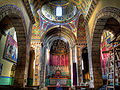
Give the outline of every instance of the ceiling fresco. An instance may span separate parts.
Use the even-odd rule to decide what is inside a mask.
[[[69,0],[70,1],[76,4],[78,8],[82,13],[85,17],[86,16],[90,7],[93,0]],[[57,1],[56,4],[60,4],[59,3],[58,1],[62,1],[60,2],[65,1],[63,0],[29,0],[30,4],[31,5],[34,7],[31,7],[32,12],[34,10],[35,11],[39,9],[40,8],[40,4],[41,6],[44,2],[45,3],[52,1]],[[33,14],[35,13],[34,11]],[[67,0],[65,0],[66,2]]]
[[[50,2],[47,4],[43,5],[40,11],[41,11],[41,15],[48,21],[51,21],[56,23],[57,22],[61,22],[62,23],[66,22],[70,20],[76,16],[78,12],[77,6],[75,4],[68,2],[70,3],[61,4],[62,2],[60,4],[58,3],[59,4],[55,3],[55,1],[51,2],[50,4]]]
[[[66,27],[70,29],[74,34],[77,33],[77,26],[78,18],[80,14],[83,14],[84,17],[87,15],[88,11],[93,0],[68,0],[71,1],[75,4],[76,4],[79,11],[76,17],[70,21],[62,23],[54,22],[48,20],[44,18],[41,14],[41,12],[39,8],[41,6],[38,6],[42,4],[39,4],[43,2],[43,0],[42,1],[40,0],[29,0],[32,12],[33,12],[34,18],[36,22],[33,26],[32,33],[32,40],[39,40],[42,36],[45,31],[51,27],[55,26],[56,25],[61,25]],[[82,33],[85,33],[84,27],[80,26],[81,27],[83,28],[83,32],[79,30],[80,33],[77,35],[78,37],[82,35]],[[51,0],[44,0],[44,2],[49,1],[53,1]]]
[[[71,30],[72,30],[73,33],[76,33],[77,29],[76,26],[77,28],[77,23],[78,19],[76,18],[70,22],[66,23],[55,23],[47,21],[42,17],[40,18],[41,24],[41,38],[43,34],[43,33],[51,27],[59,25],[61,25]]]

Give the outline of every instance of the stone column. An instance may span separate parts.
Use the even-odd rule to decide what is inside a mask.
[[[73,68],[72,55],[72,49],[70,47],[70,63],[71,67],[70,65],[71,69],[71,87],[73,87]]]
[[[36,80],[35,79],[35,74],[36,62],[36,58],[37,54],[36,56],[37,51],[37,47],[35,46],[34,45],[35,50],[35,54],[34,65],[34,79],[33,83],[34,81],[33,85],[35,85]]]
[[[72,63],[70,64],[76,63],[76,67],[77,79],[77,85],[79,85],[78,70],[78,66],[77,57],[77,46],[76,45],[72,47]],[[72,66],[72,68],[73,68],[73,67]]]
[[[45,67],[46,60],[45,62],[46,57],[45,59],[46,53],[46,46],[42,46],[41,59],[40,63],[41,61],[41,66],[40,77],[40,88],[44,88],[45,86],[45,69],[46,65]]]
[[[33,85],[38,86],[40,84],[40,68],[39,68],[40,67],[40,61],[39,60],[40,60],[40,54],[42,54],[40,53],[40,48],[41,46],[40,43],[34,43],[31,46],[34,47],[35,50],[35,59],[34,59],[34,77],[33,77],[34,78],[33,80],[35,81],[33,81],[34,82]],[[36,75],[38,75],[36,76]],[[36,77],[36,78],[35,78]]]
[[[82,58],[81,57],[81,50],[80,46],[77,46],[77,55],[78,67],[78,73],[79,83],[79,85],[82,80],[82,75],[81,71],[82,69],[81,64],[82,66],[81,62]]]
[[[75,44],[75,60],[77,72],[77,86],[79,86],[79,81],[78,70],[78,66],[77,53],[77,46]]]
[[[45,67],[48,66],[49,60],[49,48],[46,46],[44,47],[45,51],[44,49],[45,53],[45,56],[44,54],[45,58],[45,62],[44,71],[44,83],[45,81],[46,77],[45,79],[47,73],[49,73],[45,71],[47,71],[49,67]],[[45,87],[45,82],[44,84],[44,89]]]
[[[86,33],[87,41],[88,53],[89,67],[89,71],[90,79],[89,86],[90,88],[94,88],[94,82],[93,73],[92,60],[92,49],[91,51],[92,47],[92,44],[89,34],[88,26],[86,24]]]
[[[39,59],[38,62],[39,60],[38,71],[38,85],[40,85],[40,68],[41,70],[40,65],[41,53],[41,45],[40,43],[38,47],[39,47],[38,53],[39,51]]]

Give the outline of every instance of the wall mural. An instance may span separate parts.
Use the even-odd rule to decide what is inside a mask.
[[[8,35],[5,47],[4,52],[3,58],[16,62],[17,62],[17,43],[13,38]]]
[[[109,59],[109,53],[102,53],[103,51],[107,51],[111,49],[112,48],[112,44],[109,44],[109,41],[110,43],[113,36],[113,34],[112,33],[108,31],[104,31],[102,36],[101,37],[101,46],[100,53],[101,51],[101,55],[100,59],[101,57],[101,61],[102,75],[103,79],[107,79],[107,71]]]

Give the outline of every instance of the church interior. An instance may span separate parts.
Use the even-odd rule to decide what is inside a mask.
[[[120,0],[0,0],[0,90],[4,89],[11,90],[120,90],[120,28]]]

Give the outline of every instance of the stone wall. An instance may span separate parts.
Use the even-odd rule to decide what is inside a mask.
[[[0,1],[0,22],[4,17],[8,16],[11,19],[13,27],[14,27],[17,35],[18,47],[18,60],[16,68],[15,81],[15,83],[16,85],[24,87],[27,83],[27,75],[28,69],[29,55],[31,34],[31,28],[32,24],[29,18],[25,8],[22,1],[20,0],[3,0],[5,1]]]

